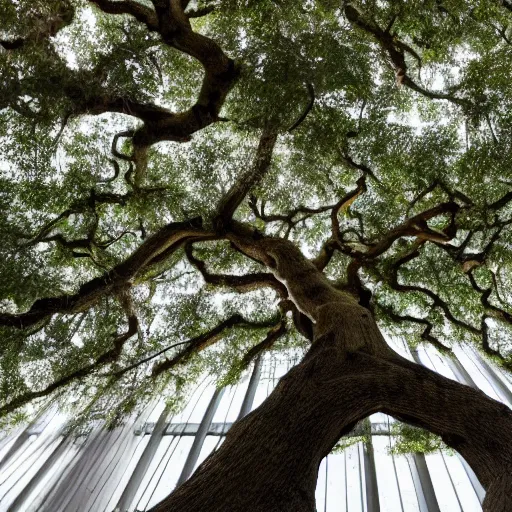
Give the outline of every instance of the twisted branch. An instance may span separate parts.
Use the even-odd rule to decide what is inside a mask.
[[[206,333],[200,335],[190,340],[188,346],[181,352],[172,358],[156,364],[153,366],[151,374],[153,378],[174,367],[187,361],[192,355],[202,351],[220,339],[224,331],[237,325],[250,328],[272,327],[277,323],[274,321],[258,323],[248,322],[240,315],[236,314],[230,317]]]
[[[102,297],[124,286],[130,282],[164,252],[168,256],[178,248],[182,243],[191,238],[205,236],[206,232],[201,229],[200,219],[193,219],[189,221],[170,223],[145,240],[128,258],[100,277],[95,278],[82,285],[77,293],[48,298],[38,299],[27,312],[18,314],[0,313],[0,325],[9,326],[22,329],[33,325],[56,313],[66,314],[79,312],[89,309]]]
[[[213,274],[208,271],[205,263],[197,258],[193,253],[193,244],[188,242],[185,246],[185,252],[188,260],[201,274],[206,283],[217,286],[228,287],[233,289],[241,293],[249,292],[262,287],[270,287],[278,292],[281,296],[286,297],[286,287],[281,283],[270,273],[262,273],[238,275],[220,274]]]
[[[132,300],[129,294],[126,290],[121,290],[118,295],[121,303],[127,314],[128,326],[127,332],[117,335],[113,341],[113,347],[109,350],[101,355],[92,363],[58,379],[43,389],[38,391],[29,391],[18,396],[0,408],[0,417],[9,413],[37,398],[41,398],[46,396],[78,379],[85,378],[107,364],[115,362],[121,354],[124,344],[133,336],[138,332],[139,323],[133,308]]]

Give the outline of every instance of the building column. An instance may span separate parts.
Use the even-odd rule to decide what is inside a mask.
[[[256,392],[259,382],[261,374],[261,371],[263,360],[260,354],[256,359],[245,396],[237,420],[242,418],[251,412]]]
[[[363,454],[366,494],[367,512],[380,512],[380,503],[379,499],[375,460],[371,434],[370,434],[367,441],[363,445]]]
[[[169,414],[169,407],[165,407],[158,419],[151,433],[150,439],[141,456],[115,508],[115,512],[127,512],[134,499],[149,466],[155,455],[167,427],[167,418]]]
[[[224,392],[224,388],[216,389],[198,429],[197,433],[194,438],[194,442],[188,455],[182,471],[177,483],[178,486],[185,482],[191,475],[199,457],[203,444],[213,419],[213,417],[217,409]]]

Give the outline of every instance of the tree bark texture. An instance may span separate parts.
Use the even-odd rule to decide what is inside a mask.
[[[370,313],[349,296],[338,290],[288,241],[267,239],[256,241],[240,236],[231,241],[255,258],[266,263],[287,287],[290,296],[300,310],[311,318],[315,327],[315,341],[303,361],[281,379],[274,391],[260,407],[233,425],[220,449],[208,457],[190,479],[154,508],[151,512],[275,512],[314,512],[317,475],[319,464],[341,437],[352,429],[357,422],[376,412],[383,412],[437,434],[468,461],[487,491],[484,507],[485,512],[511,512],[512,508],[512,411],[483,393],[446,378],[401,357],[388,347]]]

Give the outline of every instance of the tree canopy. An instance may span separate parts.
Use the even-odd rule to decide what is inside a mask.
[[[285,285],[233,241],[233,232],[290,239],[339,289],[350,293],[373,312],[382,330],[412,346],[426,342],[449,354],[455,342],[473,343],[505,368],[512,369],[512,130],[512,3],[507,0],[395,0],[391,1],[189,0],[0,0],[0,78],[0,252],[0,415],[11,421],[22,418],[27,405],[58,398],[88,417],[108,414],[113,422],[157,394],[177,402],[196,378],[208,371],[222,383],[234,382],[258,355],[268,350],[305,350],[311,342],[311,320],[291,302]]]

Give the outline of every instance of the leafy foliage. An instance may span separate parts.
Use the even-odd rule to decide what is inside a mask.
[[[62,0],[33,2],[0,0],[1,34],[0,157],[0,328],[0,413],[19,421],[21,406],[58,397],[90,418],[115,407],[117,419],[162,392],[175,402],[195,379],[209,371],[223,384],[235,381],[247,366],[251,349],[277,351],[309,344],[283,308],[283,289],[263,267],[236,251],[215,224],[218,204],[257,160],[261,129],[271,129],[278,134],[268,167],[236,211],[234,218],[268,235],[288,237],[310,258],[327,256],[321,268],[339,287],[364,298],[388,334],[404,338],[412,346],[426,341],[447,352],[458,341],[472,342],[509,370],[512,366],[512,252],[511,127],[512,15],[508,2],[489,0],[413,0],[334,2],[328,0],[183,2],[186,11],[167,15],[167,25],[156,22],[158,2]],[[168,371],[157,372],[158,363],[174,361]],[[146,260],[139,254],[154,246]],[[182,343],[203,336],[195,345]],[[192,243],[192,260],[185,246]]]
[[[391,448],[391,452],[396,454],[419,453],[424,453],[426,454],[436,452],[440,450],[449,450],[439,437],[423,429],[400,423],[394,423],[392,429],[393,436],[396,436],[395,442]]]

